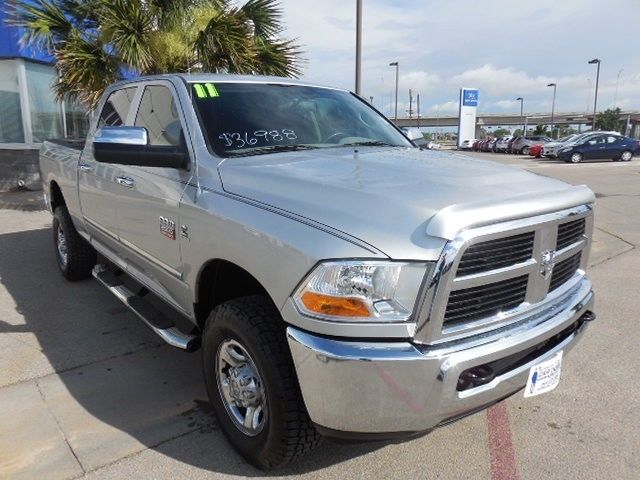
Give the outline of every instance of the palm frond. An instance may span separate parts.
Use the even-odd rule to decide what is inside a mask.
[[[259,38],[255,38],[257,54],[255,72],[260,74],[287,77],[297,77],[302,74],[301,65],[304,61],[302,58],[302,52],[299,46],[292,40],[266,40]]]
[[[256,55],[250,35],[249,27],[241,16],[231,12],[220,12],[211,19],[204,30],[199,33],[195,42],[195,48],[198,59],[205,71],[236,73],[252,73]]]
[[[153,19],[141,0],[107,0],[100,14],[101,27],[107,43],[111,44],[117,51],[120,58],[132,68],[145,74],[153,61],[148,47],[148,37],[153,27]]]
[[[57,40],[65,37],[74,27],[62,8],[54,2],[46,0],[7,0],[9,18],[7,24],[25,28],[20,41],[23,46],[34,46],[45,50],[51,53]]]
[[[65,97],[76,99],[91,109],[95,108],[104,90],[112,83],[121,79],[120,68],[120,63],[116,57],[108,52],[108,46],[98,37],[88,38],[77,30],[71,30],[68,39],[57,48],[55,53],[57,61],[56,66],[59,76],[59,82],[55,85],[54,90],[57,98],[61,99]]]
[[[267,39],[274,37],[282,32],[281,20],[282,14],[279,2],[275,0],[250,0],[240,8],[240,12],[252,23],[254,31],[254,36]]]

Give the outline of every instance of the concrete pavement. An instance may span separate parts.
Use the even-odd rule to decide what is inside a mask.
[[[207,402],[200,372],[200,355],[180,352],[162,345],[148,329],[92,280],[70,284],[57,273],[47,211],[22,211],[12,197],[4,198],[0,219],[0,478],[227,478],[264,476],[235,453],[219,430]],[[564,359],[561,384],[551,393],[525,400],[520,393],[505,402],[506,409],[480,413],[412,441],[384,444],[344,445],[327,442],[300,463],[276,473],[279,477],[332,478],[519,478],[526,479],[561,478],[639,478],[640,466],[636,451],[640,443],[639,388],[633,378],[640,367],[638,352],[640,297],[638,287],[640,260],[640,162],[569,165],[502,155],[474,154],[482,157],[523,166],[537,173],[588,185],[598,194],[591,274],[596,288],[598,320],[591,325],[583,341]],[[514,471],[507,472],[507,463],[512,462]]]

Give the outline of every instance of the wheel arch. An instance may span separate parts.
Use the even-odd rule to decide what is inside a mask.
[[[63,195],[61,188],[55,180],[51,180],[49,188],[50,203],[51,211],[54,212],[57,207],[62,206],[66,206],[66,201]]]
[[[196,296],[194,306],[194,311],[198,327],[203,328],[210,311],[218,305],[232,299],[252,295],[265,295],[275,305],[272,297],[259,280],[247,270],[233,262],[219,258],[208,260],[201,268],[196,283]]]

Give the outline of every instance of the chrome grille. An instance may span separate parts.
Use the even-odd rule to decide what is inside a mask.
[[[585,232],[585,219],[584,218],[565,223],[559,225],[556,246],[556,250],[560,250],[580,240],[583,236]]]
[[[462,276],[501,268],[525,261],[532,257],[534,238],[534,232],[528,232],[519,235],[487,241],[472,245],[466,250],[461,259],[457,271],[457,276]]]
[[[580,265],[581,257],[581,253],[579,253],[557,264],[553,271],[549,287],[549,291],[553,291],[569,280],[576,272]]]
[[[515,278],[465,289],[452,291],[449,296],[444,318],[444,324],[449,325],[473,319],[491,316],[518,306],[524,301],[527,288],[528,276],[524,275]]]
[[[423,292],[415,339],[419,343],[438,343],[478,334],[529,318],[530,311],[552,305],[571,292],[583,276],[588,260],[593,224],[592,205],[585,205],[562,211],[463,230],[446,245]]]

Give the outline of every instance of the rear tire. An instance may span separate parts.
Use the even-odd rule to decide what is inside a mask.
[[[620,157],[620,160],[623,161],[631,161],[633,157],[633,153],[630,151],[623,151]]]
[[[97,257],[95,249],[83,238],[78,233],[73,223],[66,206],[62,205],[55,209],[53,220],[53,235],[54,245],[56,249],[56,258],[61,271],[67,280],[75,281],[87,278],[91,276],[91,272],[97,261]]]
[[[529,153],[529,148],[530,147],[526,146],[522,148],[520,152],[523,155],[528,155]]]
[[[268,470],[288,464],[308,452],[319,443],[321,438],[310,419],[305,407],[288,345],[286,339],[285,325],[278,311],[266,296],[250,296],[227,301],[214,308],[207,321],[203,336],[203,370],[207,391],[223,432],[240,454],[257,468]],[[244,397],[252,399],[248,407],[242,406]],[[258,416],[249,414],[257,411],[261,412]],[[228,354],[230,347],[232,352],[231,359]],[[254,419],[247,422],[247,417]]]

